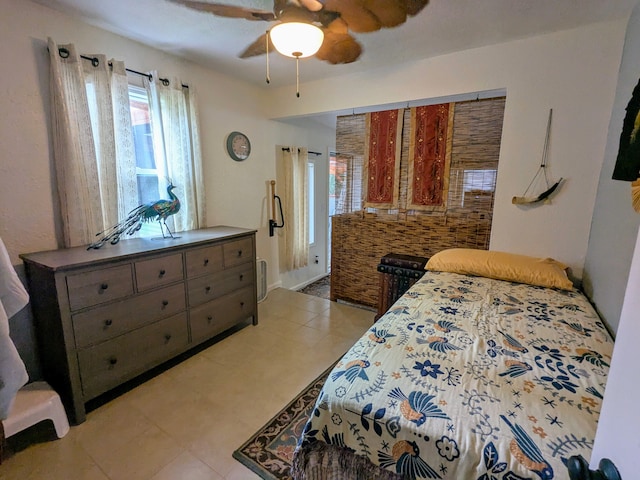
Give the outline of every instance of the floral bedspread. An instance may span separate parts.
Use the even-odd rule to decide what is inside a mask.
[[[450,273],[427,272],[344,356],[328,377],[296,452],[317,442],[345,448],[377,465],[410,479],[461,479],[470,480],[565,479],[569,476],[563,462],[571,456],[580,454],[589,460],[614,343],[587,299],[576,290],[570,292]]]

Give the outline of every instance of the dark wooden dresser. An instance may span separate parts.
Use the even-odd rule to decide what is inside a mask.
[[[240,323],[251,318],[254,325],[258,323],[257,307],[255,230],[219,226],[205,229],[178,233],[175,238],[129,239],[94,250],[79,247],[20,255],[26,269],[44,377],[59,393],[73,423],[82,423],[86,417],[85,404],[98,396]]]

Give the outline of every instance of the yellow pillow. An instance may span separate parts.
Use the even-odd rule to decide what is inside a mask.
[[[430,258],[425,267],[426,270],[444,271],[464,274],[468,274],[509,281],[568,290],[572,290],[573,285],[567,276],[565,265],[551,258],[537,258],[504,252],[461,248],[454,248],[441,251]]]

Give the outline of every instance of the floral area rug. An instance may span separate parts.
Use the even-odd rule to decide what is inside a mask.
[[[298,292],[306,294],[315,296],[326,299],[330,299],[330,280],[332,276],[328,275],[302,288]]]
[[[261,477],[268,480],[291,480],[290,469],[294,451],[318,396],[327,377],[333,367],[333,365],[312,382],[272,419],[233,453],[233,457]]]

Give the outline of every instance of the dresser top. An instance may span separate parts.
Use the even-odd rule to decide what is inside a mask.
[[[121,260],[131,257],[156,253],[168,253],[174,250],[208,243],[218,240],[225,240],[256,233],[256,230],[227,226],[217,226],[203,229],[175,233],[173,238],[154,237],[150,238],[133,238],[120,240],[115,246],[107,243],[98,249],[89,249],[85,246],[22,254],[18,255],[26,263],[33,263],[54,271],[80,267],[97,263],[106,263],[117,260]]]

